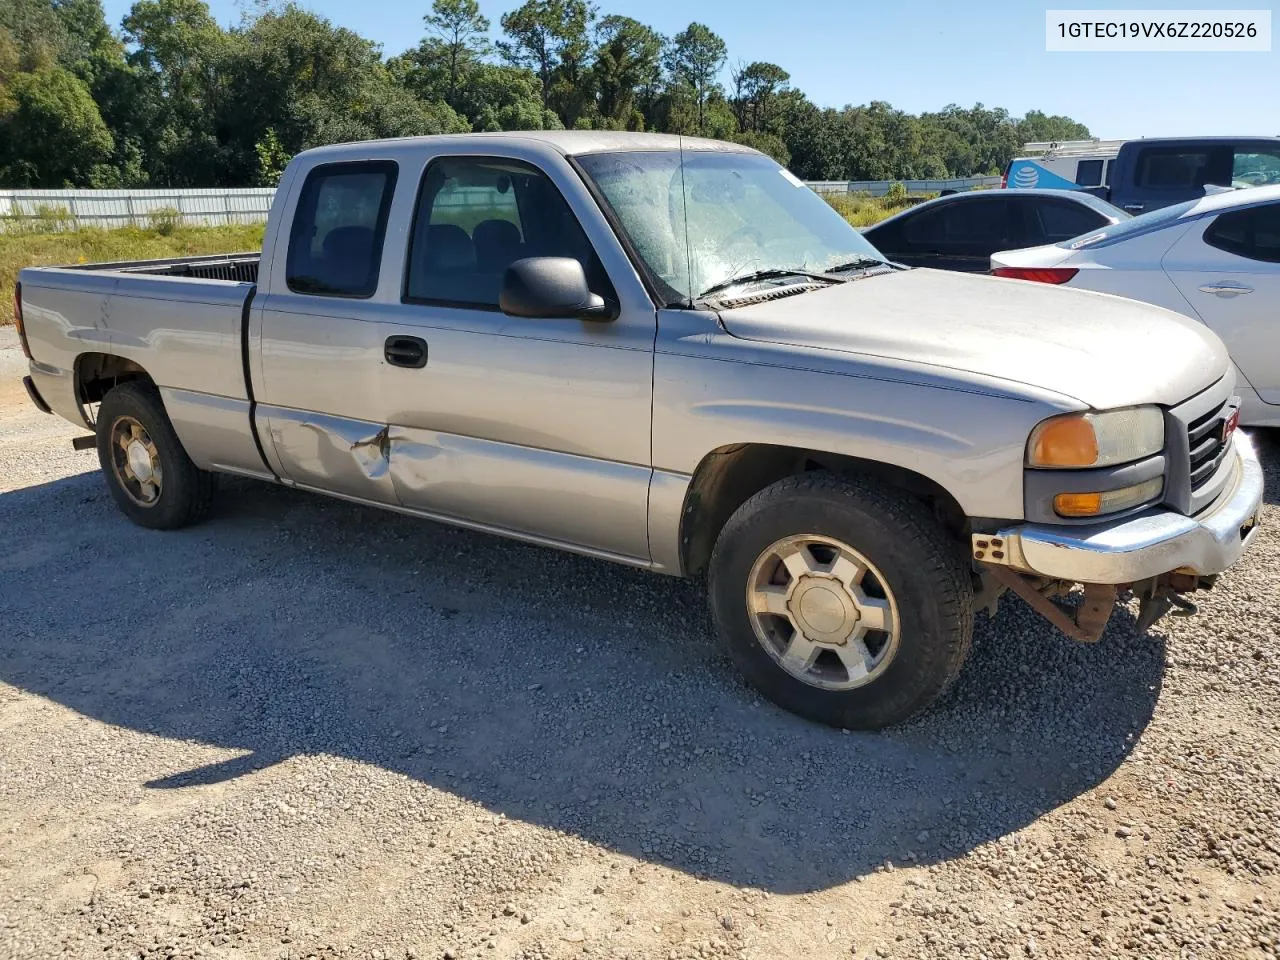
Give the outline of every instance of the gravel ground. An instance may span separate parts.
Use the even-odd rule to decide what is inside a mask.
[[[72,426],[33,410],[15,378],[23,366],[10,329],[0,335],[0,957],[747,958],[806,957],[1273,957],[1280,953],[1280,623],[1280,511],[1270,506],[1252,555],[1205,598],[1199,618],[1162,621],[1149,637],[1134,637],[1132,610],[1120,611],[1097,646],[1071,644],[1010,598],[996,626],[981,618],[973,657],[947,701],[916,722],[880,735],[845,734],[810,725],[761,702],[711,649],[703,599],[691,584],[245,481],[228,481],[207,524],[167,535],[134,528],[112,507],[91,454],[71,451]],[[1280,490],[1280,440],[1261,436],[1274,490]]]

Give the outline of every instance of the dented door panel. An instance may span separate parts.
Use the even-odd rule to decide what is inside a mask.
[[[263,405],[259,409],[269,425],[269,435],[278,458],[291,480],[299,484],[346,496],[388,504],[398,504],[389,469],[387,425],[331,416],[315,412]]]
[[[264,298],[260,316],[261,331],[260,370],[254,373],[258,423],[267,425],[261,436],[266,454],[284,481],[380,503],[397,504],[388,473],[385,412],[382,405],[379,377],[382,361],[379,323],[362,318],[368,304],[285,293]]]

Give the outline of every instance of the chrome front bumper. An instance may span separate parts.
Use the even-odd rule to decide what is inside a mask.
[[[1055,579],[1098,584],[1127,584],[1175,571],[1207,575],[1223,572],[1240,558],[1256,534],[1263,493],[1263,472],[1249,436],[1238,430],[1234,438],[1235,465],[1232,478],[1217,504],[1196,517],[1188,517],[1162,508],[1116,522],[1084,526],[1014,525],[992,534],[973,535],[973,556],[982,562],[1003,565],[1017,571]]]

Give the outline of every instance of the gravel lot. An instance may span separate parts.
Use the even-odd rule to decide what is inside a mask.
[[[881,735],[844,734],[806,724],[757,699],[712,650],[703,602],[693,585],[250,482],[228,481],[209,523],[173,534],[131,527],[110,503],[92,454],[71,451],[72,426],[34,411],[16,379],[23,365],[10,328],[0,332],[0,957],[751,958],[806,957],[1272,957],[1280,954],[1280,511],[1269,506],[1258,545],[1190,620],[1166,620],[1141,639],[1122,610],[1097,646],[1071,644],[1009,598],[996,628],[981,618],[973,659],[947,701],[917,722]],[[1280,491],[1280,438],[1261,436],[1274,491]]]

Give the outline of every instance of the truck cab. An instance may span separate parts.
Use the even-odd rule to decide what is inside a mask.
[[[1201,197],[1218,189],[1236,189],[1280,183],[1280,138],[1249,138],[1213,137],[1130,140],[1121,148],[1112,166],[1105,199],[1135,215]]]
[[[1280,137],[1185,137],[1181,138],[1152,138],[1124,141],[1083,141],[1026,144],[1023,156],[1012,160],[1004,172],[1004,186],[1016,189],[1043,188],[1087,191],[1135,215],[1225,190],[1280,183]]]

